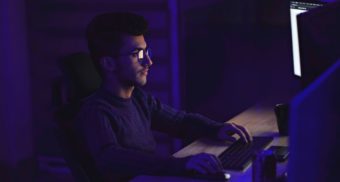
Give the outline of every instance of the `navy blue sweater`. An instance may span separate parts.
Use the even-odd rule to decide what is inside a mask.
[[[184,137],[195,138],[203,136],[213,136],[223,124],[211,120],[201,115],[178,111],[162,103],[150,95],[144,92],[140,88],[135,88],[130,99],[124,99],[117,97],[104,89],[100,89],[92,95],[85,99],[74,124],[74,129],[77,140],[82,147],[94,162],[96,169],[104,176],[110,176],[114,178],[127,177],[143,174],[160,175],[177,175],[183,172],[187,158],[177,159],[172,157],[164,158],[154,153],[156,145],[155,140],[152,134],[152,130],[156,130],[167,133],[176,137]]]

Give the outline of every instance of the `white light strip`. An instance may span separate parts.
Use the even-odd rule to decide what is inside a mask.
[[[306,10],[296,9],[290,9],[291,28],[292,34],[292,42],[293,56],[294,74],[295,75],[301,77],[302,75],[301,69],[300,54],[299,45],[298,30],[297,19],[297,15],[302,14],[300,13],[306,12]]]

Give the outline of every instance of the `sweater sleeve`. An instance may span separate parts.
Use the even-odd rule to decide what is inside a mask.
[[[171,157],[167,158],[162,157],[149,153],[125,148],[119,145],[117,141],[116,135],[112,127],[112,118],[109,119],[109,115],[106,113],[105,108],[97,104],[93,104],[83,107],[78,116],[75,123],[74,128],[77,139],[93,160],[99,172],[104,176],[120,175],[121,176],[133,176],[142,174],[146,174],[153,175],[151,174],[164,175],[177,175],[183,172],[187,158],[175,158]]]
[[[195,139],[199,137],[215,137],[218,131],[223,125],[223,123],[212,120],[200,114],[194,113],[188,113],[184,111],[180,111],[160,102],[159,100],[152,96],[140,90],[139,91],[141,95],[147,104],[147,106],[151,112],[152,125],[153,129],[168,133],[174,136],[184,138]]]

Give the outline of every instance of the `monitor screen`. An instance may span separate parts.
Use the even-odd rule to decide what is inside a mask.
[[[301,67],[299,41],[299,33],[298,28],[297,15],[298,15],[305,12],[309,10],[323,5],[323,3],[318,1],[310,2],[304,1],[298,0],[300,1],[295,0],[290,2],[290,15],[291,27],[292,43],[293,63],[294,75],[300,77],[302,76],[302,71]]]

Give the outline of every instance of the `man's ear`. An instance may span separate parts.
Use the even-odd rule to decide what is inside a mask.
[[[101,57],[99,61],[101,66],[104,70],[111,71],[115,71],[117,66],[116,65],[116,60],[113,58],[109,56],[103,56],[105,57]]]

